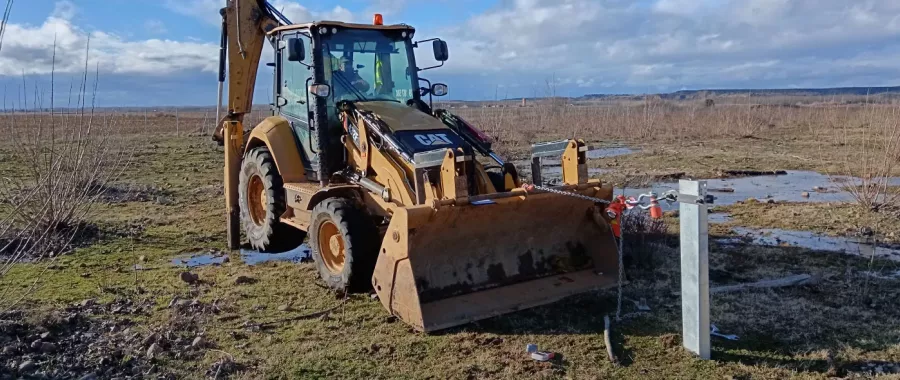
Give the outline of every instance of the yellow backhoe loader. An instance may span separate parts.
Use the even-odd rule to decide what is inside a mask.
[[[596,199],[611,200],[613,189],[587,177],[585,145],[580,139],[534,145],[533,183],[540,185],[540,159],[552,156],[562,160],[562,183],[555,186],[524,189],[515,167],[491,151],[491,139],[463,119],[447,111],[432,108],[431,97],[446,95],[448,86],[419,77],[422,71],[441,66],[449,58],[447,44],[439,39],[415,40],[415,28],[405,24],[383,25],[380,14],[371,25],[327,21],[293,24],[264,0],[229,0],[223,11],[219,103],[228,66],[228,106],[213,138],[225,145],[225,188],[229,247],[239,248],[241,229],[252,247],[267,252],[298,245],[307,236],[315,264],[326,285],[340,291],[374,291],[386,309],[420,331],[432,331],[539,305],[615,283],[618,257],[605,206]],[[258,67],[266,39],[274,49],[274,98],[272,114],[246,134],[242,120],[251,110]],[[418,68],[414,51],[425,42],[432,47],[436,66]]]

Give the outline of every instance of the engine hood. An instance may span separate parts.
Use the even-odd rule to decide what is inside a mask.
[[[359,102],[355,104],[358,109],[372,112],[385,122],[395,138],[406,152],[413,154],[438,149],[453,149],[460,148],[469,149],[465,141],[442,121],[416,109],[396,102],[374,101],[376,102]]]
[[[416,109],[397,102],[381,101],[372,101],[368,102],[358,102],[354,104],[359,109],[372,112],[384,121],[392,131],[396,132],[401,131],[416,131],[449,129],[445,124],[438,119]]]

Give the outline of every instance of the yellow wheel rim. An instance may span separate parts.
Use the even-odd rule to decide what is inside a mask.
[[[248,210],[252,221],[258,226],[262,226],[265,222],[267,214],[266,205],[267,207],[267,195],[264,183],[262,179],[259,175],[253,175],[248,183],[247,196]]]
[[[344,242],[342,238],[339,230],[333,222],[329,221],[324,221],[320,227],[318,233],[318,249],[321,255],[324,264],[329,271],[334,274],[340,274],[343,270],[345,262]]]

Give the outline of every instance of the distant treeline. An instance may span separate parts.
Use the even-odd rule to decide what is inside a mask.
[[[701,99],[713,97],[742,96],[815,96],[819,97],[832,96],[864,96],[869,95],[892,94],[900,95],[900,86],[892,87],[856,87],[822,88],[776,89],[717,89],[695,90],[684,90],[657,95],[661,98],[678,100]],[[588,94],[575,99],[580,100],[586,100],[614,98],[642,97],[646,95],[602,94]]]

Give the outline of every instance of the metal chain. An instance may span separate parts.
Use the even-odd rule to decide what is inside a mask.
[[[568,196],[590,201],[597,203],[609,205],[610,201],[604,199],[587,196],[579,193],[561,190],[556,189],[539,185],[530,185],[531,188],[542,191],[552,193]]]

